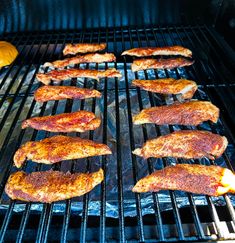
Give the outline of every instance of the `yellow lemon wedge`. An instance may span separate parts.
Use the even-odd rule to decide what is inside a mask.
[[[0,68],[7,65],[11,64],[15,59],[17,57],[18,53],[17,49],[11,43],[4,41],[0,41]]]

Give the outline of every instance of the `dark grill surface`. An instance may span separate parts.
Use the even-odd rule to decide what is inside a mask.
[[[97,241],[101,242],[110,241],[143,241],[162,242],[184,240],[184,241],[227,240],[235,239],[235,214],[231,196],[226,195],[220,199],[223,206],[217,206],[211,197],[205,197],[207,205],[201,206],[195,202],[195,195],[189,193],[185,194],[188,198],[189,206],[185,207],[179,207],[179,195],[173,191],[169,192],[171,206],[172,210],[163,210],[157,193],[152,193],[152,198],[154,213],[149,215],[144,215],[142,208],[142,195],[136,194],[131,194],[134,201],[137,217],[125,217],[125,202],[129,197],[130,192],[123,190],[125,179],[122,175],[128,159],[132,171],[131,186],[139,179],[139,159],[130,153],[130,158],[123,157],[123,150],[121,133],[123,125],[120,121],[120,106],[125,105],[129,144],[129,151],[133,150],[153,135],[149,133],[147,126],[133,126],[132,121],[133,109],[133,102],[130,96],[131,92],[136,93],[139,110],[143,109],[146,105],[143,101],[143,96],[153,106],[166,103],[165,97],[157,95],[131,87],[130,70],[131,57],[120,57],[121,52],[126,49],[143,46],[162,46],[178,44],[189,48],[193,51],[194,65],[190,67],[171,70],[154,71],[155,77],[171,77],[176,78],[185,77],[196,81],[200,88],[194,97],[203,100],[209,100],[220,108],[221,112],[218,124],[207,123],[207,130],[227,136],[229,143],[227,151],[220,160],[223,165],[233,170],[234,144],[235,111],[234,104],[235,97],[234,62],[233,55],[225,44],[213,29],[206,26],[167,27],[161,28],[156,26],[143,29],[133,28],[99,29],[69,32],[6,34],[2,38],[16,45],[20,53],[17,59],[11,66],[0,70],[0,134],[1,138],[0,163],[0,193],[2,206],[0,212],[0,241],[34,241],[41,242],[48,241]],[[83,210],[81,215],[76,214],[71,207],[73,200],[63,201],[64,209],[63,213],[56,213],[55,204],[41,204],[41,212],[33,210],[35,203],[28,203],[22,204],[24,210],[16,212],[15,208],[19,203],[9,199],[4,192],[4,186],[9,176],[15,169],[12,161],[15,150],[23,143],[29,140],[38,140],[52,135],[47,132],[40,132],[31,129],[25,130],[20,129],[21,121],[32,116],[36,113],[40,116],[65,112],[69,112],[75,109],[88,109],[95,112],[99,101],[102,105],[102,127],[100,131],[102,135],[102,142],[112,146],[116,152],[112,159],[104,156],[98,158],[98,164],[108,173],[107,169],[109,165],[117,174],[114,184],[117,188],[116,202],[118,206],[118,218],[106,218],[106,203],[110,203],[107,195],[110,188],[106,180],[95,189],[97,193],[100,206],[100,216],[90,216],[89,212],[92,199],[89,193],[81,198]],[[56,102],[48,109],[47,104],[39,105],[33,100],[33,92],[41,85],[34,77],[44,62],[62,58],[62,49],[65,43],[71,42],[108,42],[107,51],[117,54],[117,64],[87,64],[86,67],[103,69],[109,67],[115,67],[122,71],[125,79],[121,81],[114,79],[103,79],[99,82],[85,80],[84,86],[100,90],[103,95],[101,99],[93,99],[89,101],[72,101]],[[70,172],[94,170],[92,159],[86,159],[82,165],[76,161],[70,162],[69,166]],[[37,171],[51,168],[57,170],[63,169],[63,163],[52,166],[44,166],[29,162],[22,168],[27,171]],[[115,119],[115,142],[108,140],[108,122],[112,115]],[[156,160],[151,159],[146,162],[146,174],[154,171],[154,164]],[[112,113],[108,112],[109,96],[114,96],[115,105]],[[135,73],[135,78],[149,78],[150,71]],[[95,131],[85,133],[84,137],[95,140],[98,135]],[[143,141],[136,141],[134,129],[138,129],[142,135]],[[162,133],[162,126],[155,126],[155,132],[158,136]],[[164,167],[169,163],[168,159],[158,160]],[[73,79],[68,84],[81,86]],[[168,131],[173,131],[175,127],[169,126]],[[204,163],[202,159],[194,163]],[[199,126],[192,129],[204,129]],[[123,95],[126,103],[122,104]]]

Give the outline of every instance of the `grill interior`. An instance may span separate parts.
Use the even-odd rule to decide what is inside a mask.
[[[235,228],[234,197],[229,195],[217,198],[202,196],[205,204],[198,203],[198,195],[167,191],[169,208],[165,208],[158,193],[148,194],[149,204],[145,206],[144,195],[130,193],[130,191],[135,182],[157,168],[161,168],[172,163],[185,163],[218,164],[233,169],[235,110],[233,105],[235,85],[232,54],[226,45],[212,28],[204,26],[198,26],[127,28],[98,29],[64,32],[50,32],[8,33],[2,38],[16,45],[20,54],[11,67],[0,69],[0,140],[1,144],[0,159],[0,193],[1,197],[0,224],[0,241],[58,241],[116,241],[160,241],[164,242],[181,240],[192,241],[235,239]],[[4,193],[4,186],[9,176],[15,169],[12,162],[14,153],[21,144],[29,140],[37,140],[54,135],[50,133],[31,129],[21,130],[21,121],[27,118],[74,111],[78,109],[86,109],[102,116],[102,124],[99,129],[81,134],[71,134],[108,144],[115,153],[111,156],[107,156],[64,162],[50,166],[27,162],[23,168],[27,172],[53,169],[75,172],[94,171],[102,167],[106,175],[104,182],[88,194],[78,199],[67,200],[59,203],[47,204],[23,203],[10,200]],[[39,104],[33,100],[33,93],[41,84],[34,78],[44,62],[62,58],[62,50],[66,42],[89,42],[94,43],[107,42],[107,52],[113,52],[117,57],[117,63],[101,64],[90,64],[75,66],[80,68],[103,69],[114,66],[123,73],[123,79],[102,79],[99,84],[95,80],[84,79],[84,81],[74,79],[65,81],[60,84],[74,85],[98,89],[103,95],[101,99],[55,101]],[[168,104],[177,99],[172,96],[163,96],[140,90],[131,86],[131,82],[134,78],[143,79],[163,78],[165,77],[194,79],[200,87],[194,98],[202,100],[209,100],[222,110],[218,124],[206,123],[197,127],[144,125],[140,126],[132,126],[132,115],[147,107]],[[144,161],[132,155],[131,151],[148,139],[170,132],[176,129],[204,129],[227,136],[230,144],[222,157],[214,162],[205,159],[192,161],[165,159],[151,159]],[[165,46],[177,44],[184,46],[192,50],[195,64],[190,67],[167,70],[152,70],[135,73],[130,72],[131,58],[119,56],[122,51],[131,48],[145,46]],[[99,216],[94,216],[92,209],[96,205]],[[113,219],[111,204],[116,209]],[[182,207],[182,198],[187,201],[186,205]],[[130,215],[129,204],[134,205]],[[151,213],[145,210],[150,206]],[[112,179],[107,179],[112,173]]]

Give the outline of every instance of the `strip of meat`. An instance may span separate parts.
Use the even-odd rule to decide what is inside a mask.
[[[133,154],[144,157],[146,159],[150,157],[159,158],[166,157],[170,157],[190,159],[197,159],[201,158],[206,157],[210,159],[214,159],[221,156],[225,150],[228,144],[226,137],[211,133],[206,131],[188,130],[183,130],[179,131],[176,131],[170,134],[159,137],[148,141],[144,144],[142,148],[134,149]]]
[[[100,126],[101,122],[100,118],[96,118],[95,114],[91,112],[82,110],[76,112],[60,114],[52,116],[36,117],[25,120],[22,124],[22,129],[24,129],[28,127],[31,127],[37,130],[43,130],[51,132],[84,132],[90,130],[94,130]]]
[[[171,69],[180,67],[189,66],[193,64],[194,62],[193,60],[189,60],[184,58],[169,58],[167,59],[140,59],[134,60],[132,65],[131,66],[132,71],[134,72],[142,70],[153,69]]]
[[[213,196],[218,196],[222,195],[226,193],[235,193],[235,176],[231,170],[217,166],[213,165],[209,166],[194,164],[178,164],[174,166],[169,166],[161,170],[155,171],[150,175],[145,177],[138,181],[132,190],[134,192],[147,192],[151,191],[156,192],[162,190],[179,190],[199,194],[203,194]]]
[[[46,62],[44,65],[44,67],[49,67],[62,68],[67,66],[72,65],[83,63],[98,63],[111,62],[115,62],[116,60],[116,58],[114,54],[110,53],[101,54],[97,53],[93,53],[89,54],[67,58],[63,60],[58,60],[51,63],[50,62]]]
[[[84,77],[85,78],[92,78],[97,80],[98,82],[100,77],[101,78],[110,77],[108,78],[114,77],[118,78],[122,77],[121,73],[117,70],[115,68],[112,68],[102,71],[86,69],[72,69],[58,70],[54,70],[47,73],[38,73],[36,76],[38,80],[46,85],[48,85],[52,79],[55,83],[59,83],[60,81],[72,78]]]
[[[91,43],[81,43],[73,44],[70,43],[66,44],[64,49],[63,50],[63,54],[66,55],[71,54],[73,55],[79,53],[84,53],[95,52],[103,50],[106,48],[106,43],[97,44]]]
[[[204,101],[200,101],[194,100],[196,101],[189,101],[182,103],[176,103],[169,105],[164,106],[154,107],[143,109],[140,113],[133,117],[134,124],[154,123],[158,125],[176,125],[174,124],[183,125],[192,125],[196,126],[205,121],[209,120],[216,123],[219,117],[219,109],[210,102]]]
[[[136,86],[148,91],[164,94],[181,94],[181,98],[185,99],[189,99],[192,98],[197,89],[197,85],[194,81],[183,79],[176,80],[176,79],[171,78],[167,78],[167,79],[147,80],[133,80],[132,85]]]
[[[164,55],[179,55],[187,57],[192,57],[192,53],[191,50],[188,49],[181,46],[167,46],[165,47],[148,47],[136,48],[124,51],[122,54],[123,55],[127,55],[139,57],[149,56]]]
[[[35,100],[38,102],[44,102],[52,100],[72,99],[83,99],[95,97],[101,97],[101,93],[99,91],[92,89],[81,88],[70,86],[53,86],[47,85],[39,88],[35,91],[34,96]]]
[[[67,160],[74,159],[111,154],[112,153],[110,149],[107,145],[94,142],[94,141],[89,140],[78,137],[70,137],[66,136],[58,135],[38,141],[31,141],[27,142],[19,148],[16,152],[14,156],[14,162],[16,167],[21,167],[26,159],[35,161],[39,163],[50,164],[56,163],[63,160]]]
[[[24,171],[19,171],[12,174],[9,178],[6,184],[5,191],[6,193],[11,199],[16,200],[35,202],[51,203],[57,201],[64,200],[83,195],[89,192],[96,186],[102,182],[104,178],[104,174],[102,168],[98,171],[93,173],[78,173],[70,174],[69,172],[65,173],[57,171],[51,171],[33,172],[27,175]]]

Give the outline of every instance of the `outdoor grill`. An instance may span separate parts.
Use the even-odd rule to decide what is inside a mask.
[[[57,26],[46,31],[40,30],[24,31],[20,29],[9,29],[10,24],[6,23],[0,39],[8,41],[17,47],[19,55],[11,65],[0,69],[0,234],[0,242],[117,242],[170,242],[174,241],[197,242],[228,240],[235,241],[235,196],[228,194],[219,198],[175,191],[166,191],[157,193],[135,194],[131,192],[133,185],[141,178],[157,169],[176,163],[217,164],[233,170],[235,163],[235,114],[234,99],[235,85],[234,79],[235,55],[233,50],[211,25],[203,24],[180,24],[159,25],[155,22],[144,25],[103,26],[92,28],[62,28],[58,30]],[[10,174],[17,170],[13,165],[14,152],[24,143],[30,140],[39,140],[54,135],[53,133],[29,129],[21,130],[22,121],[33,116],[53,115],[77,110],[90,110],[102,118],[102,126],[95,130],[81,134],[72,133],[72,136],[79,136],[106,144],[113,150],[113,155],[68,161],[64,161],[54,165],[43,165],[28,161],[22,169],[27,172],[49,170],[47,169],[75,172],[90,172],[102,168],[105,173],[105,180],[89,193],[81,197],[49,204],[24,202],[10,200],[3,190]],[[66,43],[81,43],[107,43],[106,51],[114,53],[117,58],[116,63],[75,65],[75,68],[85,68],[102,70],[114,67],[122,73],[123,78],[102,78],[100,82],[90,79],[73,79],[63,81],[60,85],[69,85],[97,89],[102,93],[102,97],[85,100],[73,100],[51,101],[39,104],[35,101],[33,95],[35,90],[42,85],[35,77],[38,72],[47,72],[48,68],[41,67],[46,62],[63,58],[62,51]],[[193,98],[210,101],[220,108],[220,118],[217,124],[206,122],[196,127],[177,126],[133,125],[132,116],[147,107],[169,104],[178,99],[171,95],[164,96],[141,90],[130,85],[133,79],[152,79],[169,77],[193,79],[200,86]],[[130,152],[139,147],[147,140],[179,129],[190,129],[207,130],[227,137],[229,142],[226,152],[219,159],[212,161],[207,159],[193,160],[174,159],[170,158],[143,160]],[[181,45],[192,50],[195,62],[192,66],[183,68],[140,71],[133,74],[130,68],[133,58],[119,55],[124,51],[131,48],[149,46],[170,46]]]

